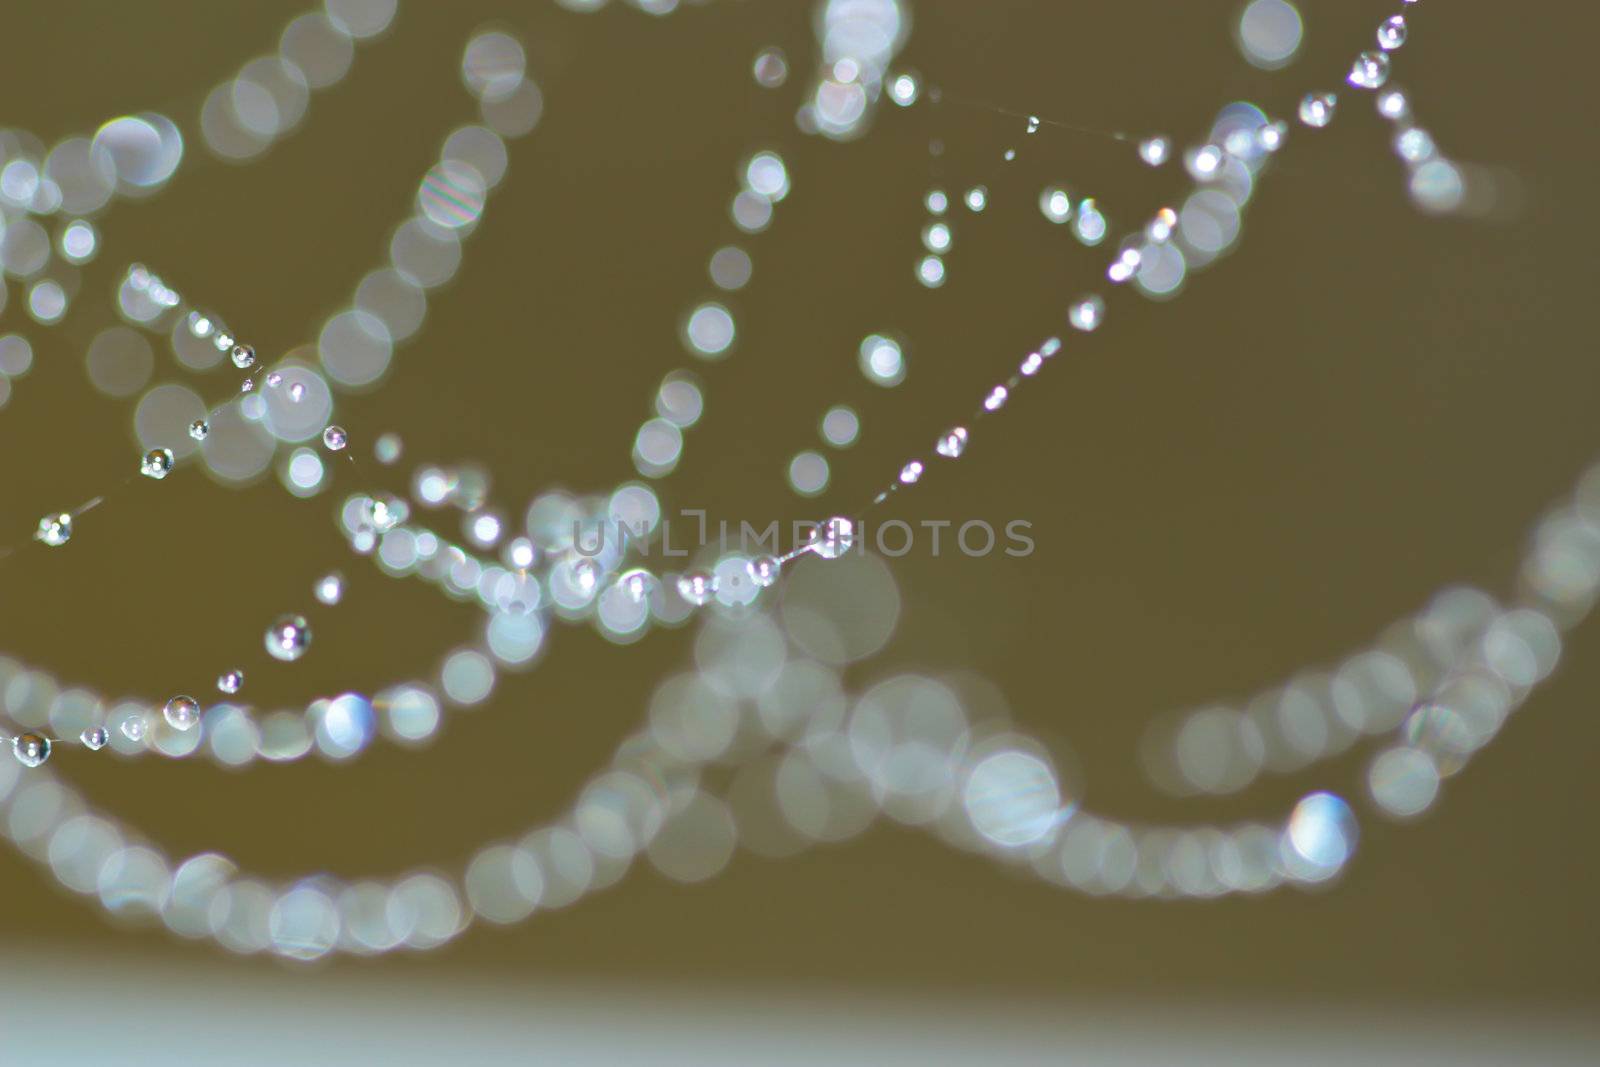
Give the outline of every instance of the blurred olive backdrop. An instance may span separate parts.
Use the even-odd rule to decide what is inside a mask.
[[[905,602],[897,639],[855,682],[907,665],[961,666],[996,682],[1021,725],[1050,742],[1097,808],[1135,819],[1274,818],[1310,787],[1348,795],[1364,818],[1358,857],[1331,891],[1198,903],[1107,902],[1058,891],[885,822],[852,842],[776,863],[741,854],[713,883],[685,889],[640,866],[618,888],[508,930],[480,926],[440,953],[331,965],[348,976],[454,968],[549,978],[807,982],[1032,994],[1326,994],[1350,998],[1591,1000],[1596,990],[1594,837],[1600,625],[1575,630],[1558,673],[1415,826],[1371,818],[1356,755],[1220,802],[1161,799],[1137,771],[1140,731],[1161,711],[1245,695],[1345,653],[1452,581],[1507,593],[1526,530],[1600,449],[1593,307],[1592,8],[1455,1],[1419,4],[1395,77],[1450,154],[1504,169],[1505,211],[1493,222],[1419,216],[1369,101],[1350,92],[1328,131],[1297,129],[1251,205],[1241,246],[1169,304],[1118,301],[1108,327],[1021,394],[959,462],[893,504],[900,518],[1030,519],[1039,548],[1030,560],[909,557],[893,564]],[[522,38],[547,101],[540,129],[518,142],[459,273],[377,392],[338,403],[359,454],[391,429],[406,442],[393,487],[416,462],[481,460],[513,514],[541,487],[595,491],[630,476],[629,443],[659,376],[684,362],[679,316],[708,291],[706,256],[735,235],[725,215],[739,159],[764,146],[784,154],[795,187],[769,232],[751,241],[755,281],[736,297],[738,351],[704,373],[708,409],[664,498],[735,519],[797,518],[855,506],[1051,331],[1102,261],[1038,218],[1037,192],[1050,181],[1096,196],[1114,220],[1142,217],[1182,186],[1178,167],[1143,168],[1129,144],[1052,129],[1024,139],[1021,120],[954,102],[880,115],[869,137],[845,146],[799,135],[792,118],[815,64],[810,2],[720,0],[659,19],[618,7],[582,17],[547,3],[404,3],[387,37],[359,48],[350,78],[314,99],[302,128],[248,168],[209,159],[194,122],[206,89],[273,44],[297,3],[10,4],[0,85],[6,121],[52,140],[128,111],[165,110],[189,138],[185,167],[163,195],[109,212],[102,251],[62,326],[29,323],[14,285],[0,327],[30,336],[39,358],[0,417],[6,454],[5,537],[24,543],[41,513],[82,501],[135,466],[130,405],[95,394],[83,372],[87,340],[113,320],[112,281],[133,260],[224,315],[268,358],[309,340],[383,254],[444,134],[476,114],[458,74],[471,31],[501,24]],[[84,519],[67,549],[25,552],[0,566],[0,647],[109,694],[194,690],[238,662],[264,706],[395,681],[473,633],[479,613],[349,557],[331,519],[341,490],[295,502],[272,482],[229,493],[188,466],[162,484],[141,483]],[[348,877],[462,863],[476,846],[556,813],[641,717],[651,686],[688,656],[688,629],[619,650],[584,630],[561,628],[542,662],[417,752],[381,746],[349,765],[216,767],[58,753],[57,770],[175,853],[215,848],[269,877],[323,869]],[[1235,2],[921,0],[902,60],[949,94],[1095,129],[1201,135],[1222,103],[1245,98],[1287,115],[1304,90],[1333,87],[1392,2],[1301,0],[1308,35],[1298,62],[1270,76],[1247,67],[1230,39]],[[121,930],[10,851],[0,854],[6,940],[197,962],[219,954],[146,929]],[[820,505],[795,501],[782,474],[828,404],[860,409],[865,429]],[[992,210],[959,217],[948,286],[928,292],[913,280],[923,192],[987,182]],[[344,605],[317,613],[314,650],[292,667],[265,660],[259,634],[274,613],[309,606],[311,577],[334,565],[350,576]],[[863,382],[854,345],[875,329],[905,336],[911,374],[895,391]],[[753,85],[751,57],[774,43],[789,53],[791,80],[775,93]],[[159,344],[157,380],[182,374]]]

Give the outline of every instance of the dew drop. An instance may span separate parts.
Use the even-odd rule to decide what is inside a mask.
[[[213,345],[220,352],[227,352],[234,347],[234,339],[232,335],[224,331],[219,331],[213,335]]]
[[[109,741],[108,731],[102,726],[95,726],[84,729],[80,735],[80,740],[84,746],[93,751],[97,751],[103,748]]]
[[[1406,119],[1410,113],[1409,103],[1404,92],[1399,89],[1391,89],[1379,95],[1377,99],[1377,107],[1380,114],[1385,118],[1392,121],[1400,121]]]
[[[329,425],[323,430],[322,437],[325,447],[332,451],[339,451],[344,449],[348,442],[347,434],[342,427],[335,425]]]
[[[240,385],[240,393],[247,393],[253,392],[255,388],[255,381],[251,378],[244,378]]]
[[[1091,295],[1080,300],[1071,306],[1068,313],[1069,323],[1075,328],[1084,332],[1091,332],[1098,328],[1104,316],[1104,301],[1099,295]]]
[[[1037,132],[1040,127],[1040,118],[1036,115],[1029,115],[1027,121],[1026,134],[1033,134]]]
[[[309,647],[312,635],[308,622],[302,615],[284,614],[275,619],[264,635],[264,642],[267,652],[276,659],[286,662],[292,662],[301,658]]]
[[[1336,95],[1332,93],[1313,93],[1307,95],[1301,100],[1298,111],[1299,120],[1305,125],[1315,128],[1327,127],[1334,117],[1337,101]]]
[[[253,346],[241,344],[233,347],[231,353],[231,360],[234,366],[240,369],[246,369],[254,365],[256,361],[255,352]]]
[[[222,693],[231,695],[236,694],[241,690],[245,679],[244,671],[237,669],[232,669],[219,676],[216,683],[217,689]]]
[[[1398,49],[1405,43],[1407,36],[1407,26],[1405,18],[1399,14],[1388,19],[1379,26],[1377,33],[1377,40],[1381,48],[1388,52]]]
[[[172,452],[164,448],[155,448],[145,453],[141,460],[140,471],[144,476],[157,480],[163,479],[172,471],[174,460]]]
[[[1005,403],[1009,396],[1009,391],[1005,385],[996,385],[982,403],[985,410],[992,412],[1000,409]]]
[[[125,719],[120,726],[120,731],[128,740],[136,742],[141,741],[145,734],[145,722],[142,716]]]
[[[330,572],[317,580],[314,587],[314,595],[320,603],[330,606],[337,605],[342,598],[344,582],[342,575],[337,572]]]
[[[936,444],[936,452],[941,456],[948,458],[958,458],[963,454],[967,446],[969,436],[967,431],[964,427],[956,426],[944,434]]]
[[[912,460],[903,467],[899,475],[899,481],[903,484],[909,485],[914,484],[919,480],[924,470],[924,466],[920,461]]]
[[[196,441],[204,441],[207,437],[209,433],[209,425],[207,421],[203,419],[198,419],[191,423],[188,429],[189,436]]]
[[[371,498],[366,502],[364,510],[367,521],[378,533],[385,533],[392,529],[404,519],[407,513],[405,505],[398,501]]]
[[[678,594],[686,601],[697,606],[702,606],[709,602],[715,593],[716,585],[715,579],[703,572],[690,572],[679,577],[677,583]]]
[[[40,520],[34,538],[51,547],[58,547],[68,542],[72,536],[73,520],[71,514],[62,513],[46,516]]]
[[[1146,139],[1140,142],[1138,149],[1141,160],[1149,166],[1156,167],[1165,163],[1170,156],[1171,142],[1166,136],[1157,135]]]
[[[1365,89],[1378,89],[1388,80],[1391,61],[1386,53],[1379,51],[1364,51],[1357,57],[1347,78],[1347,82],[1353,87]]]
[[[588,557],[581,557],[572,564],[572,575],[579,590],[586,595],[592,594],[597,586],[600,576],[598,564],[592,559]]]
[[[293,382],[288,391],[289,399],[293,402],[298,403],[303,399],[305,392],[305,385],[301,382]]]
[[[17,736],[12,740],[14,757],[27,768],[37,768],[48,760],[52,747],[49,739],[37,733],[29,732]]]
[[[201,716],[201,706],[193,697],[185,695],[177,695],[168,700],[163,709],[163,715],[168,725],[177,730],[187,731],[199,723]]]
[[[276,388],[282,383],[283,377],[281,373],[276,371],[268,372],[265,380],[266,384],[269,388]]]
[[[974,213],[982,212],[987,204],[987,188],[980,185],[969,189],[964,197],[965,205]]]
[[[835,559],[849,551],[855,541],[855,527],[851,519],[841,516],[836,516],[829,519],[813,538],[807,547],[814,553],[824,559]]]
[[[617,586],[633,603],[642,603],[648,598],[657,586],[657,580],[653,574],[641,567],[625,572],[618,580]]]
[[[782,566],[775,557],[768,555],[762,555],[750,561],[747,565],[747,570],[752,581],[758,586],[764,588],[769,588],[776,582]]]

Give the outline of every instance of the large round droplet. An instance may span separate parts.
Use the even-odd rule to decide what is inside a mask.
[[[174,460],[173,454],[170,450],[163,448],[154,448],[145,453],[141,461],[140,471],[144,476],[157,480],[163,479],[172,471]]]
[[[325,446],[332,451],[339,451],[345,448],[348,442],[346,432],[340,427],[336,425],[329,425],[323,430],[322,439]]]
[[[264,641],[267,652],[280,661],[291,662],[301,658],[309,646],[312,636],[308,621],[301,615],[285,614],[278,617],[266,631]]]
[[[241,344],[233,347],[231,354],[231,360],[235,367],[242,369],[246,369],[252,366],[256,361],[255,351],[253,346]]]
[[[167,723],[176,730],[187,731],[199,723],[201,716],[201,706],[193,697],[185,695],[177,695],[168,700],[163,709],[163,715]]]
[[[49,739],[37,733],[28,732],[13,738],[13,751],[17,760],[25,766],[31,768],[39,767],[49,758],[52,746]]]

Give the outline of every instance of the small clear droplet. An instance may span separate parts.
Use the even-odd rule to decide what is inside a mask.
[[[201,716],[201,705],[193,697],[185,695],[177,695],[168,700],[163,708],[163,715],[168,725],[177,730],[184,731],[191,729],[199,723]]]
[[[982,212],[987,204],[987,188],[980,185],[969,189],[964,197],[965,205],[974,213]]]
[[[986,397],[983,403],[985,410],[992,412],[999,410],[1006,402],[1009,397],[1009,391],[1005,385],[996,385]]]
[[[907,485],[914,484],[919,480],[925,468],[920,461],[912,460],[903,467],[899,477],[900,482]]]
[[[291,401],[297,403],[303,399],[305,392],[305,385],[300,382],[293,382],[288,391],[288,395]]]
[[[292,662],[301,658],[308,649],[312,636],[308,622],[302,615],[284,614],[275,619],[265,633],[264,642],[267,652],[276,659],[286,662]]]
[[[1040,127],[1041,119],[1036,115],[1030,115],[1027,120],[1026,133],[1033,134],[1037,132]]]
[[[37,733],[27,732],[17,736],[12,740],[14,757],[27,768],[37,768],[48,760],[52,747],[49,739]]]
[[[40,520],[34,538],[51,547],[57,547],[68,542],[72,536],[73,520],[72,515],[65,513],[46,516]]]
[[[406,506],[400,501],[375,498],[368,498],[365,507],[365,515],[369,524],[379,533],[385,533],[397,526],[409,514]]]
[[[202,418],[191,423],[188,430],[189,436],[196,441],[204,441],[207,437],[209,433],[209,425],[207,421]]]
[[[240,385],[240,393],[247,393],[253,392],[255,388],[255,381],[251,378],[244,378]]]
[[[1336,111],[1337,97],[1332,93],[1313,93],[1307,95],[1301,100],[1298,111],[1299,119],[1304,125],[1315,128],[1325,128],[1332,120]]]
[[[348,438],[343,428],[336,425],[329,425],[323,430],[322,439],[325,446],[332,451],[339,451],[345,448],[348,442]]]
[[[763,555],[749,561],[747,567],[751,580],[758,586],[764,588],[771,587],[776,581],[782,567],[775,557],[768,555]]]
[[[283,378],[282,374],[276,371],[268,372],[265,380],[266,384],[269,388],[276,388],[281,385]]]
[[[314,589],[314,595],[320,603],[330,606],[336,605],[342,600],[344,581],[341,574],[337,572],[330,572],[317,580]]]
[[[1377,107],[1380,114],[1385,118],[1392,121],[1400,121],[1406,119],[1410,113],[1409,103],[1404,92],[1399,89],[1391,89],[1379,95],[1377,99]]]
[[[848,517],[836,516],[829,519],[817,533],[808,546],[812,552],[824,559],[835,559],[848,552],[854,543],[855,537],[854,523]]]
[[[80,740],[83,745],[92,751],[97,751],[103,748],[109,741],[108,731],[102,726],[88,727],[80,733]]]
[[[1141,160],[1150,166],[1155,167],[1164,164],[1170,156],[1171,142],[1166,136],[1156,135],[1141,141],[1138,149]]]
[[[1391,51],[1399,48],[1405,43],[1407,36],[1407,26],[1405,18],[1399,14],[1391,17],[1381,24],[1377,32],[1377,40],[1381,48],[1387,51]]]
[[[654,575],[643,569],[632,569],[622,575],[618,581],[618,586],[629,599],[635,603],[642,603],[649,597],[658,584]]]
[[[163,479],[171,472],[174,462],[173,452],[164,448],[155,448],[145,453],[141,460],[140,471],[144,476],[157,480]]]
[[[1385,83],[1389,76],[1391,61],[1386,53],[1379,51],[1364,51],[1357,57],[1347,78],[1347,82],[1354,87],[1365,89],[1377,89]]]
[[[773,89],[783,85],[787,77],[788,69],[784,54],[780,48],[768,47],[757,54],[753,66],[753,74],[757,83],[765,88]]]
[[[234,366],[240,369],[246,369],[254,365],[256,361],[255,351],[252,346],[240,344],[232,348],[231,359]]]
[[[245,678],[244,672],[238,669],[234,669],[226,672],[218,677],[216,684],[217,689],[222,693],[230,695],[237,694],[242,688]]]
[[[709,602],[715,594],[716,583],[713,577],[703,572],[693,572],[679,576],[677,583],[677,588],[680,596],[689,603],[698,606],[702,606]]]
[[[234,339],[232,335],[224,331],[220,331],[213,335],[213,345],[220,352],[227,352],[234,347]]]
[[[936,450],[939,455],[948,458],[958,458],[963,454],[967,446],[969,436],[967,430],[963,427],[957,426],[948,431],[939,440],[936,445]]]
[[[120,726],[120,731],[128,740],[136,742],[141,741],[145,734],[145,722],[143,717],[131,717],[124,720]]]
[[[1099,295],[1091,295],[1076,302],[1069,308],[1068,321],[1074,328],[1084,332],[1091,332],[1098,328],[1104,316],[1104,301]]]
[[[191,335],[197,338],[205,338],[210,336],[214,327],[212,321],[207,317],[196,312],[190,312],[187,318],[188,327]]]
[[[598,564],[592,559],[588,557],[580,557],[572,564],[572,575],[575,583],[580,591],[587,595],[593,593],[600,577]]]

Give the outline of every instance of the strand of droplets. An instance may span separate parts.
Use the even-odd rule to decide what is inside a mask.
[[[280,893],[243,877],[223,857],[204,853],[171,870],[157,852],[134,843],[46,773],[6,785],[9,833],[50,863],[65,885],[118,904],[150,907],[180,934],[209,934],[240,952],[267,949],[306,959],[337,948],[360,952],[435,945],[457,934],[467,921],[453,887],[432,875],[412,875],[392,887],[309,878]],[[1062,802],[1046,763],[1014,749],[967,757],[962,772],[967,823],[936,822],[935,829],[959,843],[985,846],[1028,863],[1042,876],[1091,891],[1157,895],[1260,891],[1284,881],[1320,881],[1341,868],[1355,841],[1349,809],[1328,794],[1313,794],[1300,803],[1283,828],[1253,823],[1230,830],[1141,828],[1090,815]],[[627,740],[613,768],[591,783],[567,823],[541,828],[516,843],[486,847],[470,863],[463,881],[474,913],[496,922],[522,918],[537,906],[558,906],[618,878],[641,848],[669,873],[680,860],[662,842],[712,827],[733,843],[731,826],[719,801],[695,788],[692,777],[708,758],[669,742],[654,729]],[[1600,538],[1595,521],[1600,475],[1591,474],[1575,502],[1546,522],[1524,567],[1526,604],[1496,616],[1484,640],[1461,642],[1466,651],[1435,676],[1445,688],[1471,683],[1477,711],[1509,712],[1553,665],[1558,631],[1589,609],[1600,581]],[[1482,725],[1495,715],[1466,717],[1467,697],[1451,705],[1435,702],[1428,710],[1451,727],[1430,732],[1410,722],[1409,747],[1392,749],[1373,764],[1373,793],[1416,803],[1415,757],[1438,751],[1464,760],[1460,720]],[[784,723],[785,708],[763,712],[773,738],[798,740],[813,763],[861,739],[856,728],[871,709],[862,698],[846,731],[837,723]],[[1418,624],[1432,632],[1461,630],[1459,595],[1434,606]],[[864,790],[886,789],[880,805],[910,823],[919,819],[906,789],[871,780]],[[1078,302],[1070,318],[1080,330],[1098,325],[1104,304]],[[1013,389],[1054,354],[1039,350],[1003,388]],[[835,519],[819,544],[845,545],[851,529]],[[1123,248],[1108,277],[1142,266]],[[981,413],[998,411],[1007,396],[998,389],[985,398]],[[668,783],[662,796],[643,786],[646,773]],[[703,863],[676,869],[687,881],[702,876]],[[1239,155],[1224,143],[1219,168]],[[622,818],[596,826],[597,809]],[[179,706],[175,715],[184,720],[200,710]],[[1424,639],[1419,646],[1431,656],[1441,647]],[[823,826],[814,837],[823,839],[838,828]],[[1435,773],[1455,769],[1441,757]],[[862,779],[883,768],[862,768]],[[1412,681],[1430,681],[1419,669]]]

